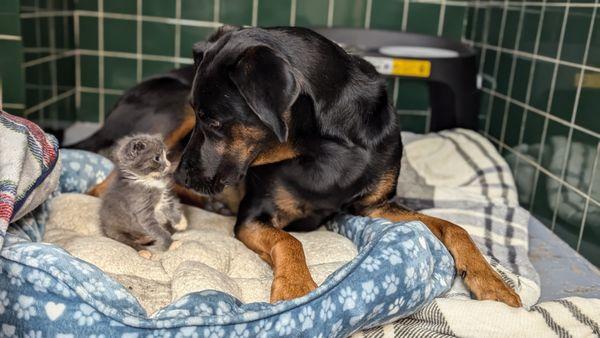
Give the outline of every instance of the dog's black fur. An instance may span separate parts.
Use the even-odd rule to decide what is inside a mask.
[[[161,134],[165,137],[182,123],[186,113],[185,108],[188,104],[188,98],[194,75],[194,66],[186,66],[168,73],[149,78],[129,89],[119,98],[106,120],[102,128],[89,137],[72,145],[65,145],[70,148],[102,153],[109,156],[110,150],[120,138],[137,133]],[[184,143],[178,147],[184,147]]]
[[[270,218],[277,207],[271,197],[277,185],[282,185],[304,204],[310,204],[312,212],[293,222],[309,229],[320,225],[325,218],[343,209],[355,210],[364,206],[359,204],[361,197],[368,194],[384,173],[392,170],[397,174],[399,170],[402,147],[398,122],[387,96],[385,81],[370,64],[358,57],[350,55],[332,42],[310,30],[301,28],[241,29],[222,29],[211,42],[196,47],[196,74],[191,100],[197,115],[197,122],[191,139],[184,152],[177,174],[178,179],[187,186],[208,193],[218,193],[224,186],[238,183],[247,172],[246,193],[238,213],[238,225],[252,218]],[[262,130],[264,134],[248,156],[242,159],[237,154],[226,151],[220,154],[215,151],[215,143],[233,138],[232,127],[240,123]],[[299,155],[293,159],[267,165],[250,167],[254,159],[263,151],[281,142],[288,142]]]

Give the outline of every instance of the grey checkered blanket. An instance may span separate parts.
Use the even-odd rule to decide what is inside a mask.
[[[412,316],[387,325],[356,333],[355,337],[493,337],[554,336],[567,337],[600,336],[600,300],[575,297],[537,304],[540,293],[539,277],[528,258],[528,231],[529,213],[518,206],[518,196],[510,168],[491,143],[476,132],[461,129],[425,135],[406,133],[402,135],[405,146],[397,192],[399,202],[409,207],[430,215],[450,220],[464,227],[471,235],[490,263],[521,296],[524,306],[520,309],[511,308],[498,302],[474,301],[460,278],[455,279],[453,287],[443,298],[439,298]]]

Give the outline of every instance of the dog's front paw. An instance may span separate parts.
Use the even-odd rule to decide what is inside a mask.
[[[478,300],[492,300],[502,302],[513,307],[521,307],[522,305],[520,297],[512,288],[511,289],[489,265],[488,269],[477,271],[459,271],[470,290]]]
[[[182,215],[180,220],[177,224],[173,225],[173,228],[177,231],[183,231],[187,229],[188,225],[188,223],[185,217],[185,216]]]
[[[279,301],[288,300],[304,296],[305,295],[317,288],[317,284],[315,283],[310,275],[303,277],[282,275],[284,276],[276,276],[273,281],[271,291],[270,302],[275,303]]]

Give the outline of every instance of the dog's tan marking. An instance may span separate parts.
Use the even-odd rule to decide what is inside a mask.
[[[213,147],[213,148],[216,153],[221,156],[223,156],[225,153],[227,149],[227,146],[225,142],[221,141],[217,141],[212,143]]]
[[[174,184],[172,189],[175,194],[179,197],[182,203],[201,208],[205,207],[209,201],[208,196],[199,194],[191,189],[186,188],[178,184]]]
[[[278,211],[277,215],[274,219],[275,223],[275,227],[282,229],[286,227],[291,222],[307,214],[307,212],[302,202],[298,200],[298,198],[281,186],[277,186],[273,192],[273,200]]]
[[[397,170],[389,170],[384,173],[379,180],[366,196],[361,199],[360,203],[366,206],[375,205],[385,201],[389,200],[391,196],[394,192],[396,188],[398,174]]]
[[[186,136],[192,131],[195,125],[196,121],[194,112],[191,106],[187,105],[184,109],[185,113],[184,118],[177,128],[172,131],[165,137],[164,142],[168,149],[172,149]]]
[[[499,301],[514,307],[521,307],[521,301],[519,295],[506,285],[498,274],[487,262],[467,232],[459,226],[448,221],[411,211],[406,210],[391,202],[386,202],[378,206],[367,209],[360,215],[378,218],[384,218],[394,222],[418,220],[424,223],[430,230],[446,247],[454,257],[457,273],[464,277],[465,283],[478,300],[492,300]]]
[[[277,186],[274,191],[274,200],[276,205],[279,210],[292,215],[300,214],[300,209],[299,211],[300,204],[294,195],[281,186]]]
[[[291,122],[291,114],[292,114],[290,110],[287,110],[282,113],[282,119],[287,127],[288,126],[289,126]]]
[[[239,184],[231,186],[226,186],[223,191],[215,196],[215,200],[224,204],[232,213],[236,214],[238,210],[240,202],[243,197],[245,193],[245,186],[243,182],[239,183]]]
[[[274,277],[271,289],[270,302],[274,303],[281,300],[288,300],[303,296],[313,290],[317,287],[310,274],[306,261],[302,245],[298,240],[285,231],[273,227],[273,226],[256,221],[244,224],[240,227],[236,234],[237,238],[241,241],[249,248],[255,252],[273,268]]]
[[[251,157],[255,149],[266,136],[263,130],[259,128],[238,124],[231,127],[231,139],[226,146],[226,151],[234,157],[237,158],[240,163],[245,162]]]
[[[251,165],[253,166],[274,163],[294,158],[300,155],[299,154],[290,143],[286,142],[277,144],[273,147],[261,152],[253,161]]]
[[[98,197],[102,196],[104,193],[108,188],[112,182],[116,179],[117,175],[117,170],[115,169],[111,171],[111,172],[103,181],[96,185],[91,188],[86,194],[91,196]]]

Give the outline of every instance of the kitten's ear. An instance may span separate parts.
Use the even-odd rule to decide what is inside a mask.
[[[134,139],[125,147],[124,152],[125,158],[129,160],[132,160],[136,158],[138,154],[146,148],[146,141],[137,139],[139,140]]]
[[[145,149],[146,148],[146,144],[144,141],[140,140],[134,140],[132,144],[132,150],[136,152],[138,152]]]

